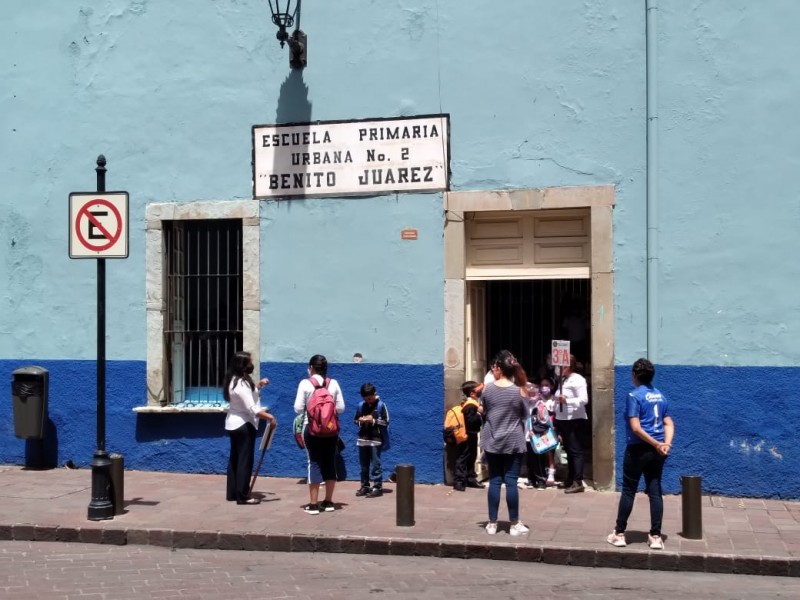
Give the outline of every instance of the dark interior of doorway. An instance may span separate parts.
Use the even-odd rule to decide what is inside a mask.
[[[514,353],[530,379],[535,380],[546,373],[546,360],[552,339],[569,339],[572,353],[581,364],[582,372],[587,381],[590,400],[587,411],[591,421],[591,414],[590,297],[590,279],[554,279],[550,280],[516,280],[486,281],[486,319],[487,365],[499,350],[507,349]],[[588,427],[584,447],[586,454],[586,475],[591,477],[591,427]]]
[[[570,339],[571,351],[588,372],[590,365],[590,281],[586,279],[558,279],[553,280],[518,280],[488,281],[486,285],[486,336],[489,361],[500,349],[507,349],[513,352],[530,376],[536,376],[544,366],[552,339]]]

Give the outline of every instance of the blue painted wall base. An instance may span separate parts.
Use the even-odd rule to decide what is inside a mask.
[[[225,473],[230,444],[224,430],[224,414],[134,414],[132,408],[146,404],[145,363],[141,361],[108,361],[107,367],[106,450],[123,454],[128,469],[198,473]],[[342,388],[347,407],[341,421],[349,479],[357,479],[360,473],[355,443],[357,429],[352,420],[360,398],[359,390],[362,383],[369,381],[375,384],[391,415],[392,447],[385,455],[383,463],[387,478],[396,463],[415,464],[417,481],[430,483],[443,481],[443,457],[441,435],[441,414],[443,403],[443,370],[441,365],[360,364],[331,364],[330,375],[338,380]],[[96,369],[94,361],[23,361],[1,360],[0,371],[8,383],[0,392],[0,463],[21,465],[31,461],[30,441],[15,438],[11,396],[10,373],[19,367],[35,364],[48,369],[50,378],[49,418],[51,422],[44,444],[48,466],[60,466],[71,460],[77,467],[88,468],[96,445]],[[296,446],[292,431],[293,405],[297,384],[306,374],[306,365],[299,363],[261,363],[261,376],[270,378],[271,384],[262,395],[262,403],[268,405],[279,421],[277,436],[265,457],[261,475],[303,477],[306,470],[305,453]]]
[[[800,405],[797,401],[797,391],[800,387],[800,367],[701,367],[657,365],[654,385],[667,395],[676,430],[675,443],[665,466],[663,478],[664,492],[679,493],[681,475],[701,475],[703,494],[773,498],[800,498],[800,482],[797,477],[797,466],[800,462],[800,447],[786,442],[797,438],[797,425],[800,420]],[[627,395],[632,388],[630,366],[618,366],[615,370],[616,443],[617,487],[621,487],[621,468],[625,445],[624,407]]]
[[[655,384],[667,394],[677,430],[675,445],[664,471],[664,492],[679,493],[681,475],[701,475],[704,493],[734,496],[800,498],[800,484],[796,476],[796,466],[800,461],[800,449],[779,440],[794,440],[800,416],[800,404],[794,400],[800,386],[800,368],[722,367],[658,366]],[[69,461],[88,470],[96,440],[95,361],[25,361],[1,360],[0,369],[7,384],[0,389],[0,463],[21,465],[42,459],[46,466],[60,466]],[[123,453],[128,469],[201,473],[224,473],[228,454],[223,414],[133,414],[132,409],[146,402],[144,361],[109,361],[107,369],[107,451]],[[357,479],[359,471],[352,417],[360,399],[359,388],[366,380],[375,384],[391,412],[392,446],[383,459],[387,477],[397,463],[415,464],[417,481],[430,483],[443,481],[443,454],[440,430],[443,401],[443,370],[441,365],[347,363],[330,365],[330,375],[341,383],[347,406],[342,425],[349,479]],[[260,372],[272,381],[262,398],[278,418],[279,430],[262,468],[263,475],[302,477],[305,472],[305,454],[294,443],[291,427],[296,384],[307,374],[305,363],[261,363]],[[14,436],[10,380],[12,370],[35,363],[50,371],[49,431],[41,449]],[[621,484],[621,466],[625,443],[623,410],[627,393],[631,388],[629,366],[616,367],[616,446],[617,486]]]

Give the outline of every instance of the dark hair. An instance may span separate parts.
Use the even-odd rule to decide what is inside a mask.
[[[223,390],[223,396],[226,401],[230,402],[230,389],[232,382],[235,387],[239,380],[244,380],[254,391],[255,385],[250,375],[244,371],[252,361],[250,352],[240,351],[235,353],[229,362],[224,381]]]
[[[541,388],[543,384],[546,380],[550,385],[551,389],[552,389],[554,383],[552,379],[548,376],[544,376],[539,379],[539,385]]]
[[[522,388],[527,384],[527,376],[524,370],[515,357],[509,353],[500,362],[496,363],[504,377],[514,382],[518,386]]]
[[[584,371],[584,365],[580,362],[574,354],[570,354],[570,363],[568,367],[570,370],[572,372],[580,374]]]
[[[323,377],[323,378],[327,376],[327,372],[328,364],[326,357],[323,355],[318,354],[311,357],[308,364],[313,369],[314,373],[319,375]]]
[[[376,394],[376,387],[371,383],[364,383],[360,389],[360,394],[363,398],[371,395]]]
[[[640,384],[645,385],[650,385],[655,375],[655,369],[653,365],[648,359],[640,358],[632,365],[632,371],[633,375]]]
[[[476,389],[481,385],[477,382],[471,380],[463,383],[461,387],[462,394],[466,397],[470,397]]]
[[[508,350],[503,349],[498,352],[492,360],[490,364],[490,367],[500,366],[503,361],[510,359],[514,359],[514,355]]]

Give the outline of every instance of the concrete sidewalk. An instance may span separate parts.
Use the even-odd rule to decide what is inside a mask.
[[[417,485],[415,489],[415,527],[396,527],[394,485],[386,484],[383,498],[356,498],[357,482],[339,483],[335,495],[336,511],[313,516],[301,511],[307,500],[307,486],[296,479],[259,477],[254,493],[264,499],[259,506],[241,506],[225,501],[225,476],[126,471],[125,476],[125,512],[108,521],[93,522],[86,519],[91,493],[90,469],[33,471],[14,466],[1,466],[0,471],[0,540],[74,541],[109,544],[145,544],[181,548],[206,548],[240,550],[307,551],[497,559],[587,566],[791,576],[800,576],[800,502],[703,496],[704,540],[689,540],[681,537],[681,496],[665,496],[664,535],[665,551],[649,551],[646,542],[649,520],[648,500],[639,493],[627,534],[628,548],[615,548],[604,542],[614,523],[619,493],[588,491],[570,496],[558,490],[520,490],[522,520],[532,529],[527,537],[510,537],[507,523],[501,521],[499,534],[491,538],[483,529],[486,518],[486,490],[469,489],[461,494],[443,485]],[[507,516],[503,501],[499,518]]]

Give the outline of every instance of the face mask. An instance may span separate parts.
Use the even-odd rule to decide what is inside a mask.
[[[254,367],[253,365],[249,365],[244,369],[245,374],[249,375],[253,373],[254,371]]]
[[[552,390],[548,387],[544,386],[545,387],[540,388],[542,394],[545,395],[549,395],[551,391]]]

